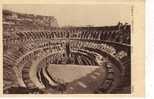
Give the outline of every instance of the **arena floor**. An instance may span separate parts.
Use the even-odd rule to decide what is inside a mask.
[[[64,82],[68,83],[81,78],[88,75],[88,74],[93,72],[94,71],[100,67],[96,66],[90,66],[76,65],[57,65],[51,64],[53,65],[48,66],[48,71],[51,76],[55,76],[54,77],[64,81]]]

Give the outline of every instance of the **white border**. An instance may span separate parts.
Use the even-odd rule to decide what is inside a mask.
[[[145,65],[146,69],[146,98],[149,99],[153,99],[154,97],[154,0],[148,0],[146,3],[146,34],[145,32],[146,36],[145,38],[146,44],[145,42],[146,46],[146,67]]]

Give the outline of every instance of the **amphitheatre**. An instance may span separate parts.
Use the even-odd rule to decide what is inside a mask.
[[[55,17],[51,16],[44,16],[28,14],[19,13],[7,10],[3,10],[3,90],[4,94],[107,94],[111,93],[120,94],[118,93],[126,94],[131,93],[131,25],[119,23],[114,26],[104,26],[100,27],[90,26],[86,26],[78,27],[74,26],[58,27],[58,21]]]

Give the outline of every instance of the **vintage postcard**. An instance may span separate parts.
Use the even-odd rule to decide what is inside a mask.
[[[2,25],[2,53],[1,57],[2,61],[2,81],[1,83],[2,89],[1,93],[5,95],[18,95],[22,94],[29,95],[35,94],[36,95],[59,95],[63,94],[76,95],[81,95],[116,96],[144,96],[144,2],[139,0],[137,1],[129,1],[116,3],[109,2],[107,3],[94,1],[94,3],[87,2],[78,2],[48,3],[39,3],[35,2],[31,3],[7,3],[1,4]]]

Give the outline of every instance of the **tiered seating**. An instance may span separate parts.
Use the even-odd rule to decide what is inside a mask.
[[[14,32],[14,37],[10,37],[12,38],[6,36],[8,38],[5,38],[5,42],[11,42],[17,43],[18,41],[22,42],[31,41],[41,40],[62,39],[70,38],[71,39],[88,40],[104,41],[109,42],[114,42],[123,44],[130,44],[130,36],[131,38],[130,31],[130,25],[127,25],[126,23],[126,25],[109,27],[83,27],[79,28],[75,27],[70,29],[71,28],[52,28],[51,30],[33,31],[26,31]],[[3,35],[5,36],[5,34]]]
[[[14,87],[12,86],[17,87],[18,85],[17,79],[15,75],[16,75],[14,70],[13,69],[13,65],[12,67],[10,63],[9,65],[7,61],[9,61],[5,59],[7,58],[3,59],[5,60],[3,64],[3,74],[4,78],[3,76],[4,85],[3,86],[4,92],[9,88]]]
[[[31,30],[25,31],[18,31],[14,32],[8,36],[4,34],[4,56],[3,54],[4,60],[4,79],[7,79],[4,83],[5,88],[9,86],[10,89],[12,82],[8,82],[9,81],[7,77],[12,74],[13,67],[17,67],[18,71],[16,71],[18,76],[14,75],[19,79],[15,79],[13,82],[18,83],[18,87],[19,86],[30,88],[39,88],[31,79],[30,75],[31,67],[37,66],[37,70],[34,71],[40,70],[44,66],[52,64],[68,64],[96,66],[100,66],[104,65],[106,69],[106,79],[102,82],[101,80],[100,82],[101,87],[95,92],[98,93],[112,93],[117,88],[121,88],[121,86],[129,86],[131,83],[124,84],[120,84],[123,83],[130,82],[130,65],[131,61],[130,56],[130,25],[125,25],[106,27],[75,27],[67,28],[69,27],[63,28],[52,28],[47,30],[29,31]],[[70,89],[65,92],[70,92]],[[98,79],[102,80],[102,78]]]
[[[130,76],[130,56],[121,55],[125,57],[123,58],[117,57],[117,55],[110,53],[112,54],[108,53],[109,54],[116,59],[116,61],[120,62],[115,66],[120,70],[121,74],[121,75],[123,78],[121,79],[126,79],[127,77],[127,80],[124,80],[124,81],[125,83],[121,83],[121,87],[122,86],[126,85],[126,82],[125,81],[127,81],[127,86],[129,82],[130,85],[130,80],[128,81],[128,78],[130,78],[129,74]],[[87,43],[85,42],[86,43],[82,42],[74,41],[75,42],[77,43],[72,43],[70,44],[74,44],[72,48],[74,48],[71,50],[75,50],[75,49],[79,51],[78,49],[80,49],[81,51],[81,49],[86,51],[86,50],[93,51],[100,54],[101,54],[101,52],[103,57],[104,55],[101,51],[103,51],[108,52],[103,49],[101,50],[102,49],[98,46],[100,45],[95,46],[92,44]],[[115,62],[112,60],[114,59],[111,59],[114,64]],[[88,48],[89,49],[86,48],[87,46]]]

